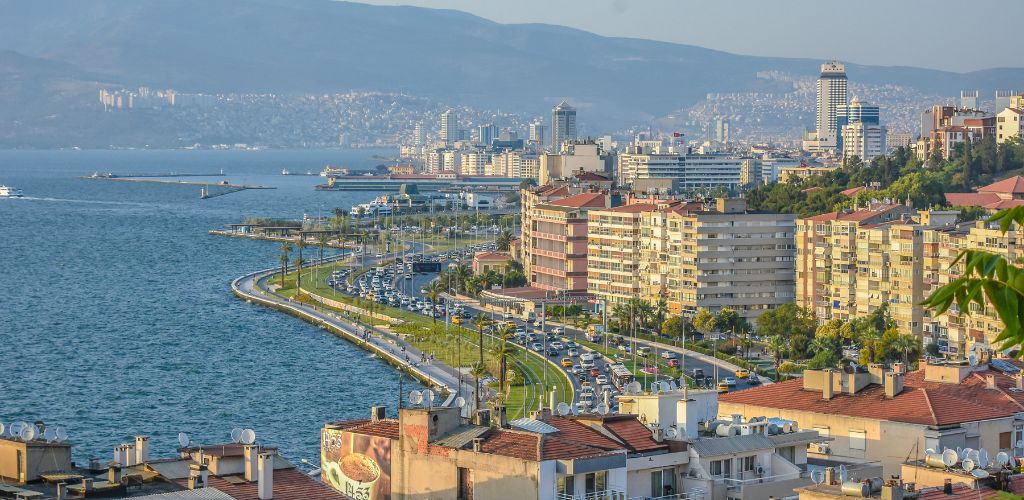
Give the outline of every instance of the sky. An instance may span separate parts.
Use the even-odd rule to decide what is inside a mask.
[[[603,35],[642,38],[695,45],[739,54],[840,60],[859,64],[912,66],[961,72],[997,67],[1021,67],[1024,63],[1020,50],[1019,23],[1024,17],[1024,1],[1018,0],[781,0],[356,0],[365,3],[384,5],[409,5],[460,10],[501,23],[543,23],[567,26]]]

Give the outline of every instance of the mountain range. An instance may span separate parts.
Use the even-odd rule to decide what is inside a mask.
[[[606,37],[570,28],[539,24],[499,24],[463,12],[402,6],[379,6],[324,0],[0,0],[0,112],[23,119],[34,113],[50,113],[66,104],[64,97],[96,89],[87,84],[104,83],[205,92],[280,92],[325,93],[356,89],[403,92],[459,104],[526,110],[542,114],[564,98],[578,107],[582,121],[639,123],[700,101],[709,92],[765,91],[778,92],[791,90],[787,82],[757,78],[758,71],[775,70],[796,75],[815,75],[821,60],[743,56],[694,46],[636,39]],[[914,68],[846,64],[850,78],[864,83],[905,85],[928,93],[953,95],[963,88],[991,91],[1024,80],[1024,68],[1002,68],[963,73]]]

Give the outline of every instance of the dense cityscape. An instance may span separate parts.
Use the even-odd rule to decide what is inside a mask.
[[[755,78],[777,91],[727,89],[640,120],[587,116],[594,103],[569,95],[522,107],[388,90],[345,89],[334,92],[206,92],[91,82],[74,109],[111,132],[102,157],[73,144],[87,135],[48,138],[64,157],[0,152],[0,175],[26,180],[24,186],[0,185],[0,220],[23,221],[19,234],[64,239],[55,257],[39,253],[38,240],[9,249],[9,317],[73,337],[11,337],[11,391],[0,402],[0,498],[279,499],[406,499],[671,500],[1024,498],[1024,245],[1024,92],[1020,81],[986,81],[951,96],[892,82],[858,81],[860,65],[823,59],[798,70],[758,70]],[[225,343],[206,344],[196,323],[160,325],[163,306],[202,325],[224,316]],[[23,373],[63,369],[36,360],[66,346],[75,373],[45,384]],[[44,318],[33,312],[51,278],[34,276],[34,266],[57,267],[58,301]],[[88,283],[100,317],[85,319],[90,302],[68,300],[85,266],[105,279]],[[111,332],[116,362],[100,362],[88,347],[89,329]],[[210,288],[202,270],[226,265],[232,279]],[[29,391],[70,403],[35,408]],[[69,203],[66,226],[42,207]],[[91,407],[116,406],[101,422],[89,422]],[[117,323],[126,308],[144,330]],[[89,374],[129,371],[132,382]],[[184,301],[165,304],[175,288],[189,289]],[[265,412],[293,419],[277,429]],[[289,351],[283,369],[272,360]]]

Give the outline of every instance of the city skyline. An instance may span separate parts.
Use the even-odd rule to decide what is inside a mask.
[[[636,38],[691,45],[743,55],[816,59],[837,59],[856,64],[891,66],[907,66],[961,72],[1004,67],[1015,56],[1012,41],[1013,23],[1024,14],[1024,3],[986,1],[984,12],[1004,14],[984,16],[991,29],[986,29],[986,36],[996,38],[983,52],[976,51],[956,37],[937,37],[932,32],[935,25],[948,21],[947,14],[963,5],[952,0],[937,0],[929,2],[885,2],[874,0],[859,3],[855,10],[842,3],[822,3],[811,0],[788,1],[785,8],[763,9],[763,2],[756,0],[738,0],[734,2],[653,0],[630,2],[619,0],[569,0],[558,2],[523,0],[511,7],[505,2],[472,0],[363,0],[359,3],[382,5],[408,5],[429,8],[458,10],[504,24],[538,23],[570,27],[609,37]],[[800,37],[780,37],[777,33],[799,29]],[[821,16],[842,16],[841,22],[822,22]],[[687,15],[699,20],[680,27],[680,19]],[[921,50],[921,44],[908,42],[928,39],[928,50]],[[749,36],[722,36],[730,32]],[[855,37],[858,43],[848,43]]]

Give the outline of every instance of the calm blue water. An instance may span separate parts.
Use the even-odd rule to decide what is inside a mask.
[[[202,444],[228,441],[231,427],[254,427],[261,442],[280,447],[288,458],[317,460],[320,424],[331,419],[363,417],[373,404],[386,404],[393,413],[399,385],[393,370],[354,346],[300,320],[234,299],[229,282],[238,275],[277,265],[278,244],[210,236],[206,231],[254,215],[294,218],[370,200],[372,193],[315,192],[312,188],[322,177],[280,176],[281,169],[318,172],[326,163],[362,167],[377,164],[369,156],[392,151],[61,151],[39,152],[0,151],[0,183],[23,188],[28,199],[0,199],[0,422],[43,420],[69,430],[76,458],[112,458],[112,447],[137,434],[151,435],[154,456],[171,456],[181,430]],[[223,168],[232,182],[274,185],[278,190],[240,192],[200,201],[198,187],[81,180],[74,177],[98,171],[127,172],[214,172]]]

